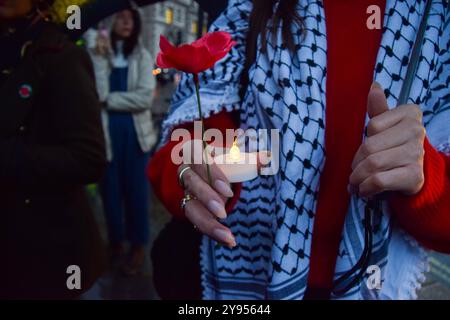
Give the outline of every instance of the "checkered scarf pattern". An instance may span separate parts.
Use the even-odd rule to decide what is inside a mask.
[[[204,117],[225,110],[240,110],[242,129],[280,129],[280,172],[274,176],[262,176],[244,183],[239,201],[225,222],[236,236],[237,246],[232,249],[218,245],[212,240],[204,237],[201,247],[202,282],[205,299],[302,299],[306,288],[313,226],[321,172],[325,161],[324,140],[326,121],[326,68],[327,56],[326,21],[322,0],[300,0],[297,9],[304,20],[304,32],[296,26],[292,26],[297,50],[291,53],[283,44],[280,29],[274,40],[269,33],[267,53],[257,53],[256,61],[249,71],[250,82],[243,100],[239,98],[239,80],[245,58],[245,41],[252,4],[250,0],[230,0],[228,7],[211,27],[212,31],[221,30],[229,32],[238,43],[231,53],[215,66],[200,76]],[[448,148],[450,133],[450,95],[449,91],[450,71],[450,12],[448,0],[433,0],[419,65],[409,101],[422,107],[430,143],[441,149]],[[338,299],[413,299],[427,269],[427,255],[423,248],[399,227],[391,217],[387,205],[383,203],[381,212],[373,217],[373,252],[370,263],[381,267],[382,289],[370,291],[363,280],[343,296],[332,297]],[[425,0],[387,0],[383,34],[373,78],[383,86],[390,107],[396,106],[416,34],[425,8]],[[364,231],[363,222],[366,200],[352,195],[342,236],[335,274],[336,278],[352,267],[361,255],[364,245]],[[173,99],[170,113],[163,125],[162,145],[167,141],[171,130],[178,124],[195,120],[197,116],[196,102],[192,76],[185,74]]]

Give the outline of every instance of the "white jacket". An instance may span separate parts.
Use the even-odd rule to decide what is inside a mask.
[[[156,85],[156,81],[152,74],[152,69],[154,62],[150,54],[142,45],[138,45],[131,55],[128,58],[128,91],[124,92],[110,92],[109,83],[109,78],[113,67],[112,62],[112,54],[106,57],[96,54],[94,50],[89,50],[94,66],[95,74],[100,101],[106,101],[107,105],[107,110],[111,111],[128,112],[132,113],[135,127],[140,146],[143,152],[147,152],[152,148],[156,141],[156,132],[153,125],[151,111],[154,90]],[[106,140],[108,161],[113,157],[108,127],[108,116],[105,109],[102,113],[103,126]]]

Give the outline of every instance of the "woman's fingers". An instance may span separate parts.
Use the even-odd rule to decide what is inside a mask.
[[[422,128],[413,120],[409,118],[404,118],[403,120],[393,127],[369,137],[366,140],[359,148],[352,162],[352,169],[355,169],[359,164],[362,161],[369,156],[378,152],[400,146],[415,138],[413,137],[420,135]]]
[[[272,160],[272,156],[271,151],[259,151],[257,157],[257,169],[260,174],[261,172],[261,170],[269,166]]]
[[[96,43],[96,50],[98,54],[103,55],[107,53],[110,47],[110,45],[109,38],[101,35],[98,35]]]
[[[424,154],[424,142],[426,134],[422,121],[422,113],[418,105],[402,105],[393,110],[377,114],[370,120],[368,130],[368,137],[358,150],[353,160],[349,186],[349,192],[357,193],[361,196],[369,196],[386,191],[399,191],[405,194],[414,194],[420,191],[424,182],[423,172]]]
[[[230,247],[236,246],[236,241],[231,231],[227,228],[218,222],[215,217],[210,214],[200,201],[196,200],[191,200],[186,204],[185,209],[185,214],[188,219],[198,228],[200,232],[212,238],[221,243]]]
[[[396,168],[388,171],[380,172],[370,176],[359,185],[359,195],[363,197],[370,197],[385,191],[405,191],[405,186],[416,186],[410,189],[406,194],[414,194],[422,188],[424,179],[423,178],[423,171],[420,165],[411,164],[411,165]]]
[[[194,196],[214,215],[219,218],[223,219],[227,217],[224,200],[220,196],[206,181],[193,170],[186,170],[183,175],[183,181],[186,191],[190,194]]]
[[[190,154],[184,154],[184,162],[190,165],[193,170],[205,181],[209,184],[208,169],[204,161],[205,155],[205,149],[201,140],[192,140],[187,142],[183,149],[183,153],[187,152]],[[227,198],[233,197],[234,195],[229,182],[227,178],[214,162],[211,153],[215,150],[212,148],[208,148],[206,152],[208,156],[208,163],[211,176],[211,187],[215,189],[221,196],[225,202]]]
[[[234,194],[229,183],[227,178],[215,163],[210,163],[209,166],[209,171],[210,169],[212,187],[222,196],[226,199],[227,198],[233,197]],[[207,168],[206,164],[202,164],[200,165],[192,165],[193,170],[205,181],[209,183],[208,179],[208,175]]]
[[[404,145],[372,154],[359,163],[352,173],[349,181],[351,186],[357,187],[370,176],[376,173],[389,170],[407,165],[415,161],[419,158],[423,158],[424,153],[423,148],[413,143],[409,143]]]
[[[407,118],[421,122],[422,120],[422,114],[419,107],[415,105],[402,105],[393,109],[380,114],[374,117],[369,121],[367,129],[368,136],[372,136],[384,131],[396,125],[404,119]]]

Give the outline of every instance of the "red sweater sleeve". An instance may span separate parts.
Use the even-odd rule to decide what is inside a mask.
[[[421,191],[417,194],[413,196],[408,196],[398,195],[390,201],[391,206],[402,227],[412,235],[425,246],[433,250],[445,253],[450,253],[450,158],[444,154],[439,152],[426,140],[424,145],[425,151],[424,168],[425,182]]]
[[[180,142],[176,141],[170,141],[157,151],[150,162],[147,168],[147,175],[153,187],[154,192],[169,212],[177,218],[184,218],[184,214],[180,207],[180,202],[184,195],[182,188],[178,185],[178,176],[177,174],[178,166],[171,161],[171,155],[172,149]],[[226,129],[237,128],[236,114],[223,111],[204,120],[205,128],[215,128],[221,130],[224,134]],[[231,185],[235,196],[227,202],[226,208],[228,212],[233,208],[239,197],[241,188],[241,184]],[[188,129],[193,137],[193,124],[189,123],[180,127]]]

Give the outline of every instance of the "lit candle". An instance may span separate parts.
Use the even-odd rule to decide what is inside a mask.
[[[214,161],[221,170],[226,176],[230,183],[235,183],[247,181],[254,179],[258,176],[257,159],[257,153],[246,153],[240,152],[240,151],[235,138],[233,145],[229,150],[229,153],[218,155],[214,157]]]

